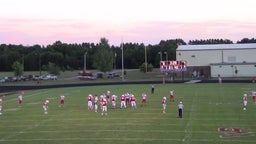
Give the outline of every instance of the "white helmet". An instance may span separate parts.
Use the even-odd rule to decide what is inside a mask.
[[[182,104],[182,101],[180,101],[180,104]]]
[[[2,100],[3,99],[0,99],[0,103]]]
[[[46,100],[46,103],[49,103],[49,100]]]
[[[246,95],[248,94],[244,94],[244,97],[248,96]]]
[[[164,95],[163,99],[166,100],[166,97]]]

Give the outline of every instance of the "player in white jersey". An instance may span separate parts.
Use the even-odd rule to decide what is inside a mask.
[[[95,112],[98,112],[98,99],[97,94],[94,99],[94,108]]]
[[[18,97],[18,105],[21,106],[23,102],[23,95],[21,93]]]
[[[120,99],[121,99],[121,107],[119,108],[126,108],[126,102],[125,101],[126,99],[124,95],[122,95]]]
[[[88,104],[88,110],[92,110],[93,108],[93,97],[90,93],[87,98]]]
[[[244,94],[243,98],[243,102],[244,106],[243,110],[246,110],[247,106],[248,98],[247,99],[247,94]]]
[[[43,106],[44,114],[48,114],[48,107],[49,101],[47,99],[43,104]]]
[[[146,105],[147,100],[147,96],[146,93],[142,93],[142,95],[141,106]]]
[[[109,102],[110,100],[111,92],[108,90],[106,94],[107,101]]]
[[[170,90],[170,101],[173,101],[174,103],[174,90]]]
[[[136,98],[132,93],[131,95],[131,99],[130,97],[131,105],[132,109],[136,109],[137,108],[136,103]]]
[[[64,94],[60,95],[60,103],[59,107],[63,107],[64,105],[65,100],[65,96],[63,95]]]
[[[2,115],[2,99],[0,99],[0,115]]]
[[[116,95],[112,95],[111,99],[112,103],[112,108],[116,108],[116,104],[117,96]]]
[[[164,113],[166,113],[166,99],[165,95],[162,99],[163,114]]]
[[[101,115],[103,116],[104,114],[107,115],[107,100],[104,98],[102,102],[102,111]]]

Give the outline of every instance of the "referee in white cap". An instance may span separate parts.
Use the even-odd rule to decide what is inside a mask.
[[[178,108],[179,118],[183,118],[182,117],[184,106],[181,100],[179,104],[178,103]]]

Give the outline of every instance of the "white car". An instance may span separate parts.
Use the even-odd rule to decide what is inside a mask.
[[[0,77],[0,83],[4,83],[5,81],[5,79]]]
[[[42,79],[47,80],[57,80],[57,76],[53,74],[48,74]]]

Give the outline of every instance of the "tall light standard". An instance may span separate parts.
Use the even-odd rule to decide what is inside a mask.
[[[160,55],[160,61],[162,61],[162,52],[161,51],[157,53]]]
[[[165,50],[164,54],[166,55],[165,59],[166,57],[166,61],[168,61],[168,54]]]
[[[145,45],[145,71],[147,74],[147,47]]]
[[[124,81],[124,58],[123,45],[123,41],[121,45],[122,55],[122,81]]]
[[[84,73],[86,70],[86,60],[87,52],[85,52],[84,55]]]
[[[115,51],[114,57],[115,55],[114,64],[114,69],[116,70],[117,61],[116,63],[116,61],[117,53]]]

